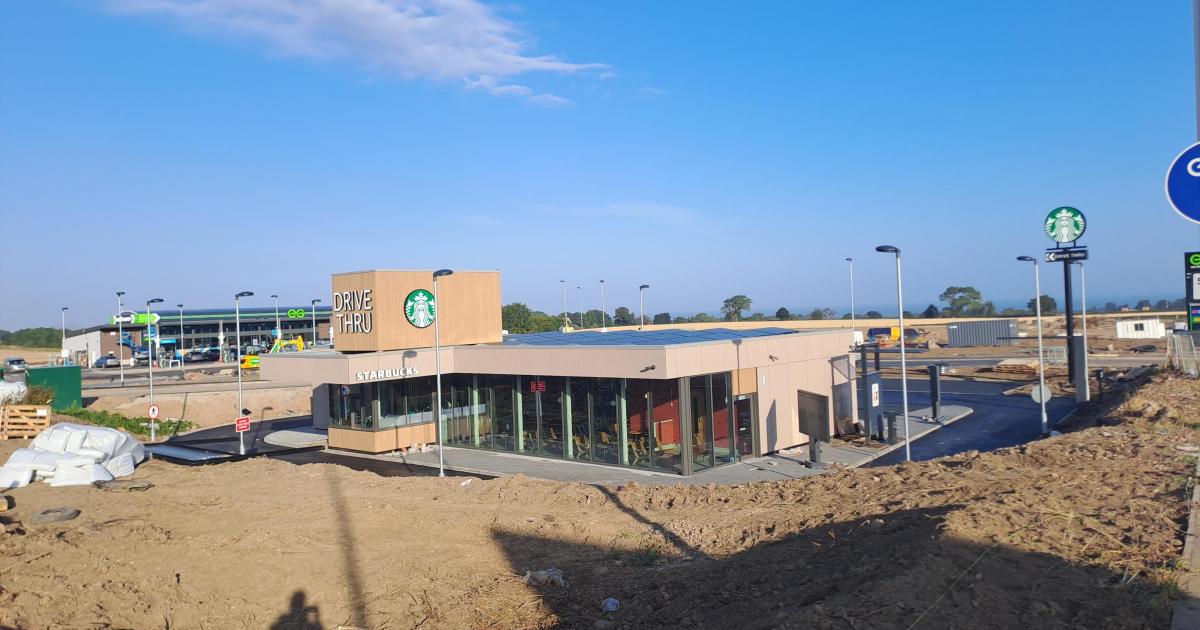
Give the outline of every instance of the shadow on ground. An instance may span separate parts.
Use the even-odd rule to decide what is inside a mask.
[[[1139,628],[1165,627],[1170,613],[1170,588],[1045,554],[1025,552],[1005,545],[1003,540],[984,543],[960,540],[944,534],[946,516],[963,506],[950,505],[929,509],[911,509],[814,527],[771,542],[747,542],[743,550],[723,557],[707,556],[675,535],[646,536],[640,548],[608,548],[520,534],[499,529],[491,533],[506,555],[514,573],[553,567],[562,570],[570,587],[531,586],[557,618],[556,628],[626,627],[631,628]],[[621,601],[621,609],[614,613],[601,613],[601,602],[609,596]],[[618,506],[643,524],[650,522],[626,506]],[[711,541],[728,549],[736,540]]]

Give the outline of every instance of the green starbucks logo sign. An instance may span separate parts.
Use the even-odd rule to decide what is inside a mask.
[[[1086,221],[1084,216],[1078,209],[1071,207],[1060,207],[1053,210],[1047,215],[1044,225],[1044,229],[1048,236],[1058,243],[1067,243],[1076,241],[1084,234],[1086,227]]]
[[[413,326],[424,329],[435,322],[437,309],[434,297],[428,290],[418,289],[409,293],[404,302],[404,311],[407,319]]]

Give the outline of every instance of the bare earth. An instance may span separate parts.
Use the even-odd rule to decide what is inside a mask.
[[[1186,509],[1183,493],[1195,460],[1174,447],[1200,439],[1200,432],[1185,425],[1200,404],[1200,381],[1158,377],[1138,395],[1094,426],[1024,447],[890,468],[837,471],[808,479],[730,487],[596,487],[512,478],[464,483],[464,478],[388,478],[326,464],[298,466],[265,458],[195,469],[150,461],[133,476],[156,484],[145,493],[37,486],[10,492],[17,507],[5,515],[16,532],[0,536],[0,626],[96,628],[331,628],[340,625],[365,628],[677,628],[1163,628],[1168,620]],[[33,525],[30,515],[54,505],[78,507],[83,515],[65,524]],[[568,586],[528,586],[518,578],[528,569],[561,568]],[[610,596],[621,600],[621,611],[601,614],[600,601]],[[0,456],[21,444],[0,443]]]
[[[198,428],[210,427],[233,422],[238,415],[237,392],[233,390],[216,392],[201,392],[182,394],[169,394],[155,393],[155,403],[160,407],[163,418],[190,420]],[[311,411],[311,389],[306,387],[288,387],[267,389],[245,390],[243,394],[244,405],[251,410],[251,417],[255,420],[309,415]],[[149,396],[101,396],[88,405],[89,409],[119,412],[130,417],[145,417],[149,406]]]

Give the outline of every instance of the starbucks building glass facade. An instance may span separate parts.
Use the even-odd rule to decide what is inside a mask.
[[[480,449],[681,474],[688,474],[735,461],[753,453],[752,424],[739,421],[735,408],[744,407],[743,420],[750,416],[751,397],[733,398],[729,371],[683,378],[650,379],[481,374],[444,374],[442,380],[443,441],[447,446]],[[330,427],[370,432],[435,422],[436,385],[432,375],[349,385],[327,385]]]

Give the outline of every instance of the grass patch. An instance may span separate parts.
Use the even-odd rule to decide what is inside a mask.
[[[72,407],[57,412],[92,424],[126,431],[133,434],[150,435],[149,418],[131,418],[118,413],[105,411],[95,411],[77,407]],[[168,435],[187,430],[193,427],[193,423],[185,420],[159,422],[159,433]]]

